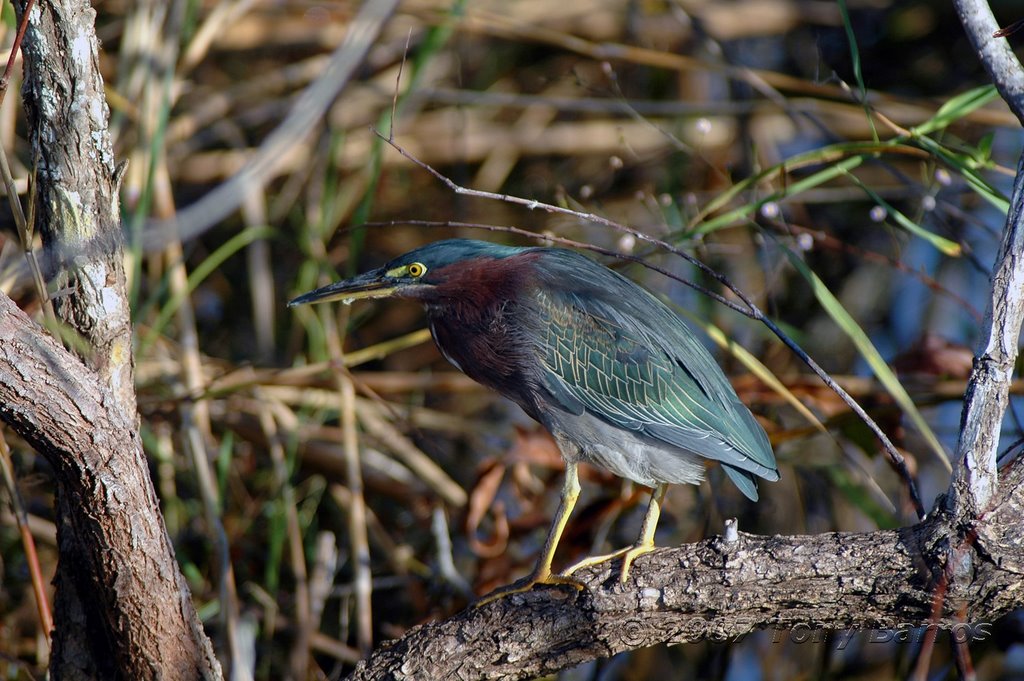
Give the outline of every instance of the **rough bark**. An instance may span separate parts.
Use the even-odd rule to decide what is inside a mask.
[[[994,34],[1000,28],[997,23],[987,0],[953,0],[953,4],[967,36],[980,60],[1003,99],[1024,126],[1024,71],[1014,52],[1013,45],[1006,37],[998,37]]]
[[[969,531],[974,520],[990,510],[998,479],[997,457],[1002,423],[1009,400],[1009,391],[1018,354],[1018,346],[1024,314],[1024,153],[1019,161],[1006,225],[992,272],[991,291],[980,341],[965,395],[955,460],[957,464],[947,501],[947,507],[957,515],[961,531]]]
[[[997,510],[987,517],[972,542],[959,546],[956,575],[945,570],[951,517],[939,513],[912,527],[868,533],[832,533],[810,536],[756,536],[741,533],[734,543],[719,537],[673,549],[661,549],[637,560],[627,585],[618,584],[618,563],[607,564],[576,574],[587,586],[579,593],[569,587],[542,588],[467,610],[446,621],[423,625],[384,645],[358,667],[351,679],[410,679],[443,678],[522,679],[548,674],[589,660],[655,644],[734,639],[760,629],[779,629],[785,638],[807,630],[896,629],[933,625],[979,640],[991,636],[993,619],[1024,604],[1024,529],[1019,520],[1024,509],[1024,465],[1017,465],[1000,486]]]
[[[42,236],[52,288],[62,291],[53,302],[56,313],[72,337],[81,362],[72,359],[4,299],[2,314],[4,353],[10,362],[0,373],[5,390],[0,415],[49,459],[57,474],[57,519],[59,550],[51,672],[56,678],[192,678],[221,676],[210,644],[198,622],[162,521],[140,441],[134,387],[131,322],[125,274],[115,164],[108,133],[108,111],[99,69],[94,10],[83,0],[38,1],[32,9],[24,43],[25,78],[23,92],[35,178],[35,222]],[[14,3],[20,19],[23,5]]]
[[[65,655],[95,655],[97,643],[107,646],[111,656],[101,667],[84,668],[73,661],[72,678],[88,672],[99,678],[150,679],[219,678],[219,668],[193,607],[190,594],[174,558],[153,491],[134,419],[122,413],[104,381],[32,322],[10,299],[0,294],[0,417],[48,459],[55,469],[71,509],[66,530],[73,533],[82,552],[75,567],[84,573],[75,582],[87,605],[85,618],[76,624],[99,623],[101,627],[64,639],[75,648],[64,651]],[[62,668],[53,675],[67,679]],[[60,621],[58,627],[76,623]]]
[[[109,115],[98,67],[97,43],[93,27],[95,13],[87,2],[64,0],[57,2],[35,2],[23,46],[25,73],[23,92],[35,180],[35,217],[43,242],[51,288],[61,291],[53,300],[58,317],[86,342],[79,353],[110,389],[119,409],[126,414],[136,414],[132,353],[132,330],[123,262],[122,235],[113,154],[107,129]]]

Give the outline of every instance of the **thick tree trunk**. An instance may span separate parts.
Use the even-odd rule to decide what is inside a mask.
[[[80,551],[64,576],[72,574],[83,608],[67,620],[57,619],[57,628],[85,627],[63,636],[59,660],[55,649],[52,673],[57,678],[192,679],[220,677],[219,666],[199,622],[162,521],[133,416],[123,414],[110,395],[108,386],[88,367],[57,344],[7,298],[0,295],[0,417],[50,461],[62,486],[69,521],[63,531],[72,535]]]
[[[115,165],[107,129],[108,113],[98,61],[94,10],[82,0],[37,1],[32,10],[24,44],[25,81],[23,92],[35,172],[35,224],[42,235],[53,288],[63,291],[53,304],[82,362],[75,361],[4,298],[0,319],[7,372],[0,370],[0,414],[51,461],[57,475],[57,519],[59,550],[51,672],[56,678],[219,678],[220,669],[198,620],[163,523],[139,437],[133,373],[132,332],[125,275]]]

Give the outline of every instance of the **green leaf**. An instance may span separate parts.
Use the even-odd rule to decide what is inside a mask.
[[[872,189],[851,174],[851,179],[863,189],[874,202],[886,209],[889,216],[900,226],[909,232],[925,240],[944,254],[954,257],[962,256],[962,248],[960,244],[933,233],[912,220],[887,202]]]
[[[703,235],[721,228],[743,218],[750,216],[767,203],[785,198],[819,186],[837,177],[847,173],[861,164],[864,160],[864,156],[854,156],[843,160],[831,165],[787,186],[783,190],[777,191],[756,201],[746,204],[700,224],[693,232],[694,235]]]
[[[922,137],[917,140],[921,146],[959,173],[978,194],[992,205],[1005,214],[1009,209],[1009,201],[1003,194],[993,187],[978,173],[976,160],[967,155],[950,150],[929,137]]]
[[[976,151],[974,155],[977,160],[981,163],[988,163],[991,159],[991,154],[994,138],[994,132],[990,132],[982,136],[977,145]]]
[[[0,20],[8,30],[14,31],[17,27],[16,15],[13,6],[12,2],[4,2],[0,11]]]

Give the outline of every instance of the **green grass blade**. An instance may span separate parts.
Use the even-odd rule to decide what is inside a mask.
[[[864,160],[864,156],[854,156],[838,162],[789,185],[784,188],[758,200],[739,207],[701,224],[693,231],[693,235],[703,235],[721,228],[738,220],[746,218],[753,214],[765,204],[773,201],[777,201],[785,198],[819,186],[858,167]]]
[[[180,306],[185,296],[191,295],[195,288],[231,256],[254,241],[272,236],[274,232],[270,227],[249,227],[223,244],[190,273],[187,279],[187,286],[184,291],[168,300],[161,309],[155,321],[139,347],[138,356],[145,356],[146,352],[167,325]]]
[[[862,71],[862,67],[859,49],[845,0],[838,0],[838,4],[849,47],[854,76],[858,87],[860,101],[864,108],[873,138],[876,142],[879,138],[867,99],[867,90]]]
[[[931,449],[942,464],[951,472],[951,466],[948,456],[941,444],[892,370],[885,361],[866,334],[822,281],[798,256],[788,249],[785,249],[791,263],[797,270],[811,285],[815,297],[833,320],[853,342],[859,352],[869,364],[876,377],[923,436]]]
[[[917,137],[923,137],[937,131],[945,128],[999,97],[998,90],[992,85],[984,85],[972,89],[953,97],[941,106],[935,116],[912,129],[912,134]]]
[[[909,218],[886,201],[872,189],[854,176],[850,175],[851,180],[857,184],[876,203],[886,209],[889,216],[902,228],[926,241],[941,252],[949,256],[958,257],[962,255],[962,247],[957,243],[936,234],[928,230]]]
[[[989,184],[976,169],[978,162],[966,155],[952,151],[929,137],[918,138],[921,147],[936,157],[963,177],[972,189],[993,206],[1004,213],[1009,211],[1009,200],[1000,192]]]

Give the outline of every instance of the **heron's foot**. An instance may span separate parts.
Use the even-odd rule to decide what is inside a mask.
[[[653,551],[655,548],[653,542],[649,544],[641,544],[633,546],[624,553],[620,576],[620,582],[625,583],[628,579],[629,571],[634,560],[640,556]]]
[[[531,591],[535,585],[564,585],[571,586],[578,590],[583,590],[586,586],[581,582],[565,574],[553,574],[549,571],[545,574],[533,574],[504,587],[500,587],[475,602],[473,607],[478,607],[511,595]]]
[[[578,570],[622,557],[620,574],[620,582],[625,583],[628,579],[630,568],[637,557],[655,550],[655,544],[651,543],[641,543],[607,554],[587,558],[575,564],[564,571],[561,576],[568,577]]]
[[[586,558],[569,567],[562,572],[562,575],[567,577],[584,568],[589,567],[613,560],[626,554],[632,547],[628,547],[611,553]]]

